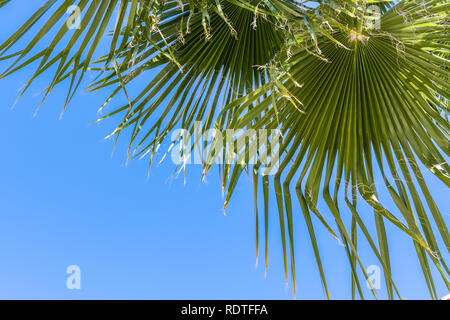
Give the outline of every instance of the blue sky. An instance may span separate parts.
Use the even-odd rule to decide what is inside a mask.
[[[253,199],[251,179],[243,175],[225,215],[217,171],[210,172],[205,183],[200,183],[201,169],[197,166],[189,166],[185,184],[182,176],[177,179],[170,178],[175,166],[169,161],[153,168],[148,179],[146,159],[125,164],[127,140],[125,136],[119,141],[115,154],[111,157],[113,141],[103,139],[113,129],[117,119],[107,120],[99,124],[91,124],[97,117],[97,109],[103,102],[107,92],[92,94],[79,91],[61,120],[59,120],[68,84],[57,87],[35,117],[35,111],[42,98],[41,92],[51,79],[51,72],[40,77],[15,107],[11,110],[20,89],[29,78],[33,69],[29,68],[0,81],[1,105],[0,147],[3,153],[0,159],[0,299],[45,299],[293,299],[292,289],[286,285],[284,280],[278,219],[273,194],[271,200],[269,269],[265,278],[262,256],[259,265],[255,266]],[[411,241],[394,227],[388,225],[394,279],[404,298],[428,299],[429,295]],[[324,295],[305,224],[298,207],[294,213],[298,290],[297,299],[323,299]],[[318,223],[316,231],[332,298],[347,299],[351,297],[350,271],[344,249]],[[0,40],[4,41],[43,2],[19,0],[0,10]],[[425,173],[430,189],[448,224],[450,210],[448,190],[430,174]],[[66,285],[66,267],[77,264],[81,269],[82,290],[67,290]],[[361,240],[361,256],[366,266],[378,263],[367,244]],[[369,224],[369,230],[375,235],[372,212],[364,206],[361,214]],[[434,271],[439,297],[448,293]],[[363,286],[365,296],[370,297],[369,290]],[[381,298],[386,297],[382,281]],[[0,61],[0,71],[8,65]],[[329,216],[324,206],[321,210]]]

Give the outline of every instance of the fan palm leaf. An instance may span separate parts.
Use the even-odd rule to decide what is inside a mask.
[[[432,297],[437,298],[426,255],[427,253],[448,287],[448,269],[439,250],[429,219],[413,180],[416,179],[448,252],[449,248],[449,234],[444,220],[425,183],[416,157],[441,180],[448,186],[449,168],[439,149],[449,156],[448,123],[442,112],[449,112],[445,102],[449,92],[448,77],[448,61],[436,53],[443,48],[439,42],[446,37],[446,4],[434,2],[413,5],[409,2],[402,2],[384,14],[381,20],[382,30],[365,30],[356,24],[350,25],[347,32],[335,32],[334,37],[346,47],[337,46],[325,36],[318,39],[322,57],[311,55],[307,47],[294,49],[279,79],[291,94],[305,106],[303,113],[289,103],[278,103],[278,111],[270,98],[252,109],[246,107],[253,101],[244,98],[233,104],[240,105],[229,128],[241,128],[251,123],[253,128],[277,127],[280,116],[284,139],[281,152],[284,156],[279,169],[274,177],[274,182],[279,210],[287,221],[289,242],[293,260],[292,204],[290,189],[291,181],[297,176],[296,193],[306,219],[309,223],[309,211],[313,212],[321,219],[322,215],[316,208],[321,195],[334,217],[338,231],[345,243],[356,282],[356,259],[360,263],[356,250],[356,240],[344,227],[339,199],[343,199],[353,217],[353,225],[361,228],[385,269],[387,282],[390,280],[388,249],[383,220],[387,219],[412,237]],[[374,209],[381,252],[377,252],[357,210],[357,193]],[[384,207],[378,198],[374,177],[374,163],[381,172],[381,176],[406,225]],[[258,120],[254,121],[254,109],[265,113]],[[258,98],[265,90],[261,90],[251,98]],[[310,235],[314,238],[314,231],[309,224]],[[321,270],[319,254],[315,253]],[[405,16],[411,20],[405,24]],[[292,259],[291,268],[296,270]],[[287,259],[285,253],[285,263],[287,271]],[[350,23],[349,17],[343,19]],[[387,283],[392,289],[393,283]]]
[[[226,206],[242,173],[246,171],[253,177],[254,190],[257,256],[259,251],[258,187],[262,184],[264,204],[265,266],[268,266],[269,191],[274,189],[280,225],[286,281],[290,271],[295,291],[294,220],[299,212],[305,221],[326,296],[330,296],[315,231],[317,224],[323,225],[331,236],[343,242],[352,274],[352,296],[364,298],[359,273],[368,278],[357,247],[361,232],[384,269],[388,298],[401,297],[392,279],[386,222],[393,224],[412,239],[431,297],[438,298],[431,269],[437,269],[444,284],[449,288],[448,269],[439,247],[442,241],[448,254],[450,246],[447,226],[425,182],[421,169],[422,164],[446,185],[450,184],[449,167],[445,158],[449,153],[448,98],[449,94],[448,1],[401,1],[394,3],[379,1],[359,3],[351,1],[304,2],[277,0],[248,1],[226,0],[167,1],[111,0],[105,1],[67,0],[55,7],[57,0],[47,2],[15,33],[0,46],[0,59],[14,59],[2,78],[35,62],[40,63],[23,92],[38,76],[56,65],[56,73],[45,93],[44,100],[55,86],[67,79],[70,83],[65,108],[89,70],[99,72],[98,78],[89,86],[89,90],[114,88],[102,108],[122,91],[129,101],[98,120],[121,114],[123,119],[111,135],[117,138],[125,129],[131,132],[129,156],[153,156],[172,130],[181,127],[194,134],[196,123],[201,122],[200,130],[280,129],[283,138],[279,144],[280,166],[273,177],[259,173],[260,157],[254,167],[228,164],[220,165]],[[156,75],[137,96],[130,97],[126,88],[148,70],[157,70]],[[22,50],[11,52],[20,39],[45,16],[50,15],[42,27]],[[66,10],[76,4],[81,12],[80,28],[69,33]],[[372,207],[377,233],[377,240],[370,233],[358,199]],[[222,153],[211,150],[203,165],[205,174]],[[388,191],[395,208],[386,208],[379,196],[381,188]],[[44,51],[33,52],[51,30],[56,34]],[[369,13],[374,3],[380,15],[379,25],[374,27]],[[113,30],[109,35],[110,47],[105,51],[100,43],[114,22]],[[246,143],[237,153],[249,154],[250,145]],[[351,216],[350,229],[344,222],[345,213]],[[321,203],[327,204],[328,213],[318,209]],[[65,44],[62,52],[56,49],[58,44]],[[94,54],[100,50],[103,56],[98,59]],[[295,190],[296,202],[290,193]]]

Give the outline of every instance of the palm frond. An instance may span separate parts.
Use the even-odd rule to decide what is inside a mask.
[[[311,243],[326,295],[330,296],[315,230],[317,224],[323,225],[332,236],[344,244],[352,275],[352,297],[363,296],[360,273],[367,279],[366,270],[358,253],[358,240],[362,234],[383,267],[389,299],[400,295],[392,277],[386,222],[390,222],[412,239],[431,297],[437,298],[431,267],[437,268],[445,285],[449,288],[448,269],[438,244],[441,240],[449,253],[450,241],[447,226],[425,182],[420,168],[421,163],[446,185],[450,185],[449,167],[445,157],[449,155],[449,124],[447,119],[449,90],[448,1],[367,1],[362,4],[347,0],[308,2],[277,0],[252,1],[222,0],[161,1],[153,0],[65,0],[57,7],[54,0],[47,2],[15,33],[0,46],[0,60],[14,59],[0,79],[34,63],[40,62],[24,93],[36,78],[56,65],[56,72],[45,93],[43,101],[57,84],[70,79],[65,108],[89,71],[98,72],[98,78],[88,87],[91,91],[111,88],[112,92],[101,109],[122,91],[129,101],[98,120],[122,114],[122,120],[111,135],[117,137],[128,129],[130,133],[129,158],[150,154],[150,163],[159,147],[175,128],[185,128],[191,133],[213,129],[224,132],[228,129],[281,129],[282,141],[277,145],[281,159],[280,166],[273,178],[260,173],[261,158],[253,166],[220,164],[226,207],[243,172],[252,175],[254,185],[256,250],[259,255],[258,196],[261,183],[264,203],[265,266],[268,267],[269,190],[275,191],[282,242],[286,281],[290,271],[295,291],[296,284],[294,248],[295,222],[300,211],[307,226]],[[130,97],[127,89],[148,70],[157,70],[157,74],[137,96]],[[358,198],[372,207],[377,233],[376,240],[370,233]],[[80,28],[70,32],[67,23],[67,8],[73,5],[81,10]],[[40,20],[48,17],[30,42],[17,52],[11,50]],[[375,4],[380,11],[380,26],[372,28],[368,7]],[[203,164],[205,174],[222,154],[213,148]],[[379,195],[381,189],[386,190],[401,216],[386,207]],[[48,33],[55,34],[44,50],[34,53]],[[249,142],[235,152],[249,155]],[[345,213],[351,217],[350,229],[344,222]],[[102,41],[107,35],[110,42],[106,50]],[[329,212],[317,209],[325,202]],[[291,196],[294,182],[296,200]],[[436,225],[440,238],[433,232]],[[55,49],[63,43],[64,50]]]
[[[293,215],[290,185],[296,176],[295,190],[315,245],[314,232],[309,222],[311,210],[322,222],[322,214],[316,209],[320,200],[325,201],[334,219],[336,227],[346,246],[354,278],[357,283],[356,262],[360,263],[357,253],[355,230],[361,229],[384,268],[387,281],[391,280],[390,262],[384,220],[388,220],[412,238],[432,298],[437,298],[428,262],[427,255],[440,273],[445,284],[449,287],[447,267],[439,250],[427,212],[430,212],[448,252],[450,245],[447,226],[426,185],[416,158],[448,186],[449,182],[449,166],[442,154],[449,155],[449,128],[447,119],[442,114],[448,112],[447,101],[449,94],[448,70],[449,62],[437,53],[443,50],[442,40],[447,32],[446,13],[447,5],[436,1],[416,4],[406,1],[398,4],[384,14],[381,20],[381,30],[366,30],[356,23],[350,24],[347,32],[340,31],[332,35],[345,47],[338,46],[325,36],[317,39],[323,58],[311,55],[307,47],[297,47],[279,73],[279,80],[291,95],[304,104],[304,112],[300,112],[291,103],[284,101],[277,103],[277,111],[270,97],[255,107],[246,107],[262,96],[263,91],[235,102],[240,106],[228,128],[241,128],[251,124],[253,128],[276,128],[280,117],[284,139],[281,147],[283,156],[280,168],[274,177],[274,182],[279,212],[287,222],[287,232],[293,258]],[[357,195],[374,208],[379,238],[379,251],[365,228],[357,208]],[[402,217],[398,218],[384,206],[378,196],[374,173],[375,169],[379,170],[384,183]],[[353,217],[352,232],[346,230],[342,217],[346,205]],[[413,179],[415,180],[428,206],[426,210]],[[256,119],[253,112],[257,108],[265,114]],[[318,265],[322,269],[318,253],[316,254]],[[393,284],[388,285],[391,298]],[[344,20],[350,22],[350,17],[345,15]],[[339,203],[341,198],[345,203],[344,207]],[[290,265],[294,272],[294,262]]]

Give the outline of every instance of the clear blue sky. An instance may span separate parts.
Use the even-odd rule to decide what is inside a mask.
[[[293,294],[284,281],[278,220],[273,196],[271,203],[269,271],[265,278],[262,256],[259,267],[255,266],[253,199],[250,177],[242,176],[225,216],[222,210],[223,203],[217,171],[209,173],[206,183],[200,184],[200,167],[189,166],[185,186],[183,177],[171,179],[174,166],[169,160],[153,170],[147,180],[147,161],[134,161],[125,166],[126,136],[121,140],[113,157],[111,157],[113,142],[104,140],[116,123],[116,119],[92,126],[106,91],[94,95],[79,91],[61,121],[59,117],[68,85],[58,86],[37,115],[33,116],[42,96],[40,92],[50,82],[52,74],[48,73],[39,78],[15,108],[11,109],[20,89],[30,76],[33,68],[28,68],[0,82],[1,99],[0,104],[0,147],[2,151],[0,159],[0,298],[117,299],[291,299]],[[394,278],[404,298],[428,299],[429,295],[411,241],[394,227],[388,225]],[[295,240],[298,283],[297,299],[323,299],[324,295],[305,224],[297,206],[295,216],[296,236]],[[317,233],[325,270],[333,298],[347,299],[351,297],[350,272],[344,249],[317,224]],[[4,41],[43,1],[17,0],[0,10],[0,40]],[[448,189],[427,173],[430,188],[448,223],[450,210]],[[66,289],[66,267],[75,264],[81,267],[82,290]],[[361,255],[366,266],[377,263],[366,242],[361,240]],[[361,212],[375,236],[372,212],[367,207]],[[448,294],[434,271],[439,297]],[[383,281],[380,298],[386,297]],[[370,297],[368,288],[363,287],[365,295]],[[1,71],[8,65],[0,62]],[[330,217],[324,206],[323,212]]]

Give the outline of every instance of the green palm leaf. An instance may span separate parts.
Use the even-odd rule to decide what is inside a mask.
[[[315,230],[317,224],[323,225],[331,236],[343,242],[352,273],[352,297],[363,296],[360,273],[368,277],[357,249],[361,232],[384,269],[388,298],[400,297],[391,275],[388,239],[385,229],[386,220],[412,238],[432,298],[437,298],[431,267],[437,268],[444,284],[449,288],[448,269],[439,247],[441,240],[449,253],[450,246],[447,226],[425,183],[419,163],[427,168],[446,185],[450,184],[449,167],[445,158],[449,153],[448,99],[449,95],[448,28],[448,1],[402,1],[395,3],[375,1],[361,5],[352,1],[327,1],[314,4],[280,0],[247,1],[227,0],[164,1],[114,0],[105,1],[67,0],[58,6],[50,0],[16,32],[0,46],[0,59],[14,59],[2,78],[39,60],[39,64],[24,92],[38,76],[56,66],[56,73],[45,93],[45,98],[58,83],[70,78],[66,106],[89,70],[98,72],[98,78],[89,86],[89,90],[114,89],[102,108],[122,91],[129,101],[98,120],[119,114],[124,117],[111,136],[127,130],[131,133],[129,156],[136,157],[150,154],[150,160],[174,129],[182,127],[192,134],[198,129],[202,132],[212,128],[224,132],[228,129],[281,129],[283,139],[278,145],[281,157],[280,167],[274,176],[260,175],[261,157],[253,167],[228,164],[220,165],[226,206],[242,173],[251,173],[254,185],[256,249],[259,254],[258,198],[261,182],[264,202],[265,266],[268,267],[269,190],[275,191],[282,241],[286,280],[290,271],[295,291],[294,223],[299,216],[304,218],[326,295],[330,297]],[[147,70],[159,70],[138,96],[130,97],[127,90]],[[34,37],[22,50],[11,52],[12,48],[46,14],[51,15]],[[82,12],[79,29],[68,31],[66,9],[76,3]],[[367,229],[367,217],[360,214],[361,200],[372,207],[377,233],[376,240]],[[384,206],[379,194],[380,189],[387,190],[401,217]],[[373,28],[367,6],[377,4],[381,16],[380,25]],[[221,154],[212,148],[203,165],[205,174]],[[53,29],[56,34],[44,50],[34,54],[34,50]],[[100,42],[108,34],[111,45],[104,51]],[[236,153],[249,154],[250,142]],[[350,228],[344,223],[344,215],[350,215],[352,222]],[[319,211],[320,203],[327,204],[328,212]],[[54,49],[62,42],[65,46],[62,52]],[[94,54],[100,50],[103,56],[98,59]],[[433,231],[436,225],[439,236]]]
[[[436,49],[442,50],[440,42],[446,35],[446,6],[431,1],[425,4],[412,6],[410,2],[399,4],[384,14],[381,20],[382,30],[365,30],[356,24],[349,24],[349,32],[336,32],[333,37],[347,48],[340,47],[326,37],[317,38],[323,57],[312,56],[307,47],[295,49],[280,75],[284,88],[305,105],[304,113],[300,112],[289,103],[280,102],[276,111],[269,98],[260,105],[265,114],[256,122],[245,98],[237,103],[245,106],[238,110],[230,128],[241,128],[253,122],[252,127],[278,127],[278,118],[282,117],[283,145],[283,160],[274,180],[279,211],[285,213],[288,223],[288,236],[292,239],[292,210],[290,188],[292,180],[296,177],[296,192],[304,213],[312,211],[318,215],[317,207],[320,197],[326,202],[342,238],[350,246],[349,257],[356,281],[356,244],[342,222],[343,209],[338,200],[344,199],[358,226],[372,244],[357,211],[357,193],[373,207],[376,215],[381,253],[375,251],[385,269],[386,279],[390,279],[389,260],[383,219],[387,219],[412,237],[432,297],[436,298],[426,253],[441,274],[448,288],[448,269],[442,258],[428,217],[412,177],[416,179],[447,250],[450,248],[448,229],[423,179],[416,157],[448,186],[449,168],[439,149],[449,156],[448,124],[441,111],[449,112],[441,97],[448,97],[448,61],[436,55]],[[378,198],[374,178],[374,164],[380,169],[385,184],[402,216],[400,220],[384,207]],[[411,19],[409,24],[404,22],[405,15]],[[350,22],[351,18],[343,16],[344,21]],[[428,30],[423,35],[419,30]],[[258,93],[251,98],[259,98]]]

